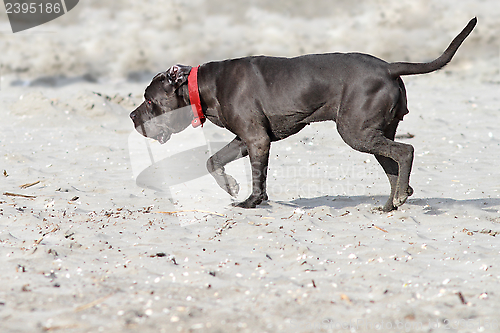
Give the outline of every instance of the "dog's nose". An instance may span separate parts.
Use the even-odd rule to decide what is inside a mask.
[[[136,111],[134,111],[130,113],[130,117],[132,120],[136,120],[134,119],[138,116],[137,115]]]

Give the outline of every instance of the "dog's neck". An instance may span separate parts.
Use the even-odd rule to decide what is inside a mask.
[[[189,92],[188,85],[184,84],[178,88],[176,92],[179,102],[178,106],[179,108],[188,107],[191,105]],[[190,112],[191,116],[192,116],[191,121],[195,120],[194,119],[194,115],[193,112]]]
[[[217,126],[224,127],[218,118],[217,108],[214,108],[214,101],[212,97],[211,99],[211,94],[213,94],[213,88],[208,87],[203,79],[203,76],[199,75],[198,82],[198,88],[200,99],[200,104],[205,118],[209,120]],[[179,107],[185,107],[191,104],[189,91],[187,82],[181,86],[177,89],[177,94],[180,100]],[[206,103],[210,103],[211,107]],[[194,119],[193,113],[192,113]]]
[[[202,126],[206,119],[202,109],[200,96],[198,84],[198,70],[199,66],[192,68],[188,77],[188,90],[189,98],[191,105],[193,113],[193,117],[192,126],[196,128],[201,125]]]

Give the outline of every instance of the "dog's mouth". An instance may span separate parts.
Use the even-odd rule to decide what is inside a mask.
[[[165,144],[170,138],[172,133],[171,132],[167,132],[163,131],[154,138],[161,144]]]
[[[141,126],[136,127],[137,132],[138,132],[145,137],[157,140],[160,144],[165,144],[171,137],[172,133],[173,132],[166,128],[158,130],[154,130],[154,131],[143,125]],[[159,134],[155,135],[155,132]]]

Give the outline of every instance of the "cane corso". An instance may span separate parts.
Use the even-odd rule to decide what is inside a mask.
[[[475,17],[451,43],[441,56],[429,63],[386,62],[371,55],[356,53],[345,53],[313,54],[290,58],[254,56],[207,63],[195,68],[189,66],[177,65],[155,76],[145,91],[144,97],[145,101],[130,114],[136,129],[142,135],[165,143],[173,133],[178,133],[189,126],[202,123],[205,118],[235,134],[236,138],[208,159],[207,166],[208,170],[222,188],[234,197],[238,193],[239,185],[233,177],[225,173],[224,165],[241,157],[249,155],[252,171],[252,192],[246,200],[232,205],[252,209],[268,198],[266,191],[266,176],[271,142],[286,138],[298,132],[310,123],[330,120],[336,122],[337,130],[344,141],[355,150],[373,154],[387,174],[391,188],[389,199],[381,209],[385,211],[395,210],[404,203],[413,192],[409,181],[415,149],[410,145],[394,141],[397,125],[408,112],[406,92],[401,76],[429,73],[440,69],[450,61],[462,43],[478,23]],[[179,113],[174,111],[193,104],[193,112]]]

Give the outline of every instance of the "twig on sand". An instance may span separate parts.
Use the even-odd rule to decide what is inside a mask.
[[[33,245],[36,246],[38,246],[47,234],[57,231],[60,229],[59,226],[55,226],[52,230],[43,234],[39,239],[35,241]]]
[[[232,228],[232,226],[236,224],[236,221],[229,219],[230,220],[226,220],[226,221],[222,227],[217,230],[215,235],[214,236],[209,238],[211,240],[212,240],[221,235],[226,230]]]
[[[82,305],[76,308],[75,308],[74,312],[79,312],[93,307],[102,303],[114,294],[115,293],[110,293],[112,294],[107,295],[89,303]]]
[[[19,194],[8,192],[4,192],[3,195],[10,196],[19,197],[28,198],[32,199],[37,197],[36,196],[28,195]]]
[[[224,217],[224,215],[219,213],[209,211],[194,209],[190,210],[186,210],[172,211],[158,211],[153,213],[167,214],[172,215],[180,213],[191,212],[197,212],[210,214],[219,216]]]
[[[79,327],[78,326],[77,324],[70,324],[72,325],[68,325],[52,326],[48,326],[42,327],[42,330],[48,332],[48,331],[63,330],[75,328]]]
[[[462,304],[467,305],[467,303],[461,292],[458,292],[457,294]]]
[[[31,183],[24,184],[19,186],[21,189],[25,189],[38,184],[42,181],[39,180],[38,181]]]
[[[374,227],[374,228],[383,232],[388,233],[388,231],[377,226],[373,224],[372,223],[372,227]]]

